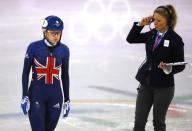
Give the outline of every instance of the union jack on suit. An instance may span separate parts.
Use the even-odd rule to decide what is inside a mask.
[[[45,77],[45,84],[53,84],[53,77],[54,77],[59,80],[59,72],[61,65],[60,65],[56,67],[55,66],[55,62],[56,58],[52,57],[47,57],[46,66],[45,66],[38,62],[38,60],[34,59],[34,62],[36,66],[35,69],[36,67],[37,79],[38,80],[39,80],[44,77]]]
[[[30,102],[30,109],[28,114],[29,116],[30,122],[34,131],[50,131],[54,129],[57,124],[60,114],[62,106],[63,98],[64,93],[64,101],[69,100],[69,76],[68,72],[69,60],[69,48],[65,45],[59,42],[54,47],[50,47],[46,44],[46,40],[44,39],[32,43],[28,46],[24,62],[24,66],[23,71],[22,78],[23,96],[29,96]],[[29,86],[29,75],[32,67],[32,79]],[[44,116],[46,116],[47,120],[44,120]],[[60,82],[61,77],[62,86]],[[38,118],[33,116],[39,116]]]

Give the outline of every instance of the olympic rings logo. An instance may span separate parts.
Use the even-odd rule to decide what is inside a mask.
[[[96,39],[103,42],[108,43],[114,39],[117,35],[118,34],[123,35],[123,29],[127,24],[129,19],[133,19],[129,17],[135,17],[139,15],[134,15],[131,11],[130,5],[127,0],[89,0],[84,4],[82,12],[80,12],[75,16],[73,16],[73,18],[70,23],[69,31],[69,35],[73,41],[74,41],[80,44],[86,44],[89,40],[94,39]]]

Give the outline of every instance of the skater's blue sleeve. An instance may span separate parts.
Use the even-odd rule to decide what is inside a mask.
[[[29,77],[30,70],[33,62],[34,54],[34,48],[32,44],[30,44],[27,49],[27,51],[25,55],[23,70],[22,77],[22,88],[23,92],[22,96],[25,97],[23,96],[28,96],[28,91]]]
[[[70,52],[68,47],[65,47],[65,50],[64,55],[62,60],[61,73],[62,84],[63,86],[64,100],[67,101],[69,100],[69,60]]]

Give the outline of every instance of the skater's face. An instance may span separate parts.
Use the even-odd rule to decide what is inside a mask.
[[[167,23],[167,19],[163,16],[157,13],[154,13],[154,25],[157,30],[161,32],[165,32],[166,31],[168,27]]]
[[[58,31],[48,30],[46,31],[45,32],[45,36],[48,41],[52,44],[54,44],[54,45],[58,43],[61,37],[62,31]]]

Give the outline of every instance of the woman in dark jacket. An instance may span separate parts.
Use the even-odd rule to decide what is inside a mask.
[[[175,74],[184,70],[185,66],[181,64],[176,66],[169,65],[166,63],[180,62],[184,62],[184,44],[181,37],[174,31],[175,24],[176,26],[177,16],[174,7],[171,5],[166,5],[164,6],[160,6],[155,9],[152,16],[145,17],[139,22],[135,22],[131,30],[128,35],[126,40],[130,43],[145,43],[146,56],[145,60],[138,70],[136,78],[140,83],[138,90],[136,105],[135,118],[134,131],[145,131],[145,126],[147,121],[148,115],[152,106],[153,106],[153,123],[155,131],[166,131],[166,126],[165,121],[166,113],[174,95],[174,74]],[[145,33],[140,33],[144,26],[149,25],[154,21],[155,28]]]

